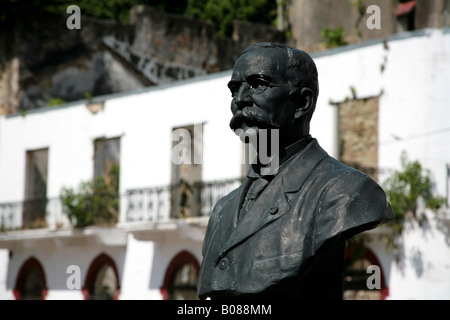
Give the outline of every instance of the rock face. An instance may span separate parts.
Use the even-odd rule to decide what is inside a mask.
[[[130,23],[123,23],[116,21],[95,19],[81,15],[81,29],[67,29],[66,22],[70,14],[54,15],[32,19],[12,25],[0,32],[0,114],[9,114],[49,105],[83,99],[109,93],[124,92],[150,86],[232,68],[234,62],[246,45],[259,41],[270,41],[285,42],[285,37],[283,33],[264,25],[235,22],[233,39],[218,37],[213,24],[196,20],[179,15],[163,13],[153,8],[141,5],[132,8],[130,12]]]

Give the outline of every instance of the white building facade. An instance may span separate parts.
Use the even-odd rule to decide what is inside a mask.
[[[195,280],[201,260],[201,249],[208,216],[216,200],[239,185],[239,180],[245,173],[243,145],[229,128],[231,96],[226,85],[231,76],[231,71],[220,73],[125,94],[98,97],[91,101],[80,101],[57,107],[48,107],[21,114],[0,117],[0,249],[0,299],[23,298],[25,293],[47,299],[83,299],[108,297],[119,299],[162,299],[193,298]],[[434,193],[448,197],[448,167],[450,158],[450,29],[427,29],[388,38],[313,54],[319,73],[320,93],[310,132],[330,155],[340,158],[339,112],[336,104],[349,100],[377,99],[377,158],[378,180],[381,184],[394,170],[400,168],[400,156],[402,152],[431,170]],[[450,217],[445,210],[439,216],[432,212],[427,231],[411,224],[404,236],[404,253],[399,263],[375,235],[383,230],[370,231],[374,240],[367,245],[366,258],[371,264],[378,264],[382,272],[381,299],[450,299],[450,249],[447,222]],[[120,163],[120,200],[118,221],[113,227],[97,226],[73,228],[63,211],[59,198],[62,188],[75,188],[83,181],[90,181],[113,162]],[[177,195],[169,186],[178,185],[186,179],[191,186],[200,181],[200,186],[191,191],[196,207],[183,216],[178,216]],[[33,225],[25,213],[27,202],[38,196],[43,188],[45,201],[42,225]],[[173,162],[181,146],[188,152],[194,166],[178,166]]]

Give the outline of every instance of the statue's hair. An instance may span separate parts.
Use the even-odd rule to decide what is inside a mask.
[[[289,75],[293,80],[297,80],[297,85],[299,88],[306,87],[310,88],[314,93],[316,102],[319,93],[318,74],[315,63],[309,54],[303,51],[286,45],[281,43],[267,42],[260,42],[249,46],[241,53],[243,54],[254,50],[263,49],[276,49],[283,50],[286,54],[288,59],[287,64],[287,68]]]

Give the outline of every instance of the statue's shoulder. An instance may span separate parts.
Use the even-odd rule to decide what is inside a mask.
[[[341,185],[348,189],[359,188],[363,184],[367,184],[371,185],[378,186],[378,183],[376,182],[369,176],[359,170],[347,165],[336,159],[328,155],[323,160],[318,168],[326,178],[327,182],[327,185]]]
[[[316,244],[317,248],[330,239],[334,239],[345,240],[360,232],[369,230],[383,223],[390,222],[393,218],[393,213],[384,191],[380,185],[369,176],[362,172],[347,165],[329,156],[322,164],[325,167],[327,179],[322,180],[326,181],[322,186],[322,191],[320,195],[318,211],[315,217],[315,225],[321,227],[317,231]]]
[[[214,224],[220,217],[223,213],[223,212],[227,212],[230,210],[222,210],[227,207],[231,208],[232,204],[241,186],[240,186],[229,193],[218,200],[214,206],[214,207],[211,214],[210,220],[210,224]]]

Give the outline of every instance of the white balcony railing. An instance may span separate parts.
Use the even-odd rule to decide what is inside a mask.
[[[231,191],[239,186],[241,182],[237,179],[205,183],[205,182],[190,185],[184,184],[173,186],[129,190],[120,196],[119,206],[120,214],[119,221],[123,223],[167,221],[171,219],[181,219],[189,217],[209,216],[216,202]],[[30,229],[43,228],[55,229],[68,228],[72,226],[67,214],[64,210],[61,198],[51,198],[49,199],[40,199],[17,202],[0,203],[0,232],[4,231]]]

